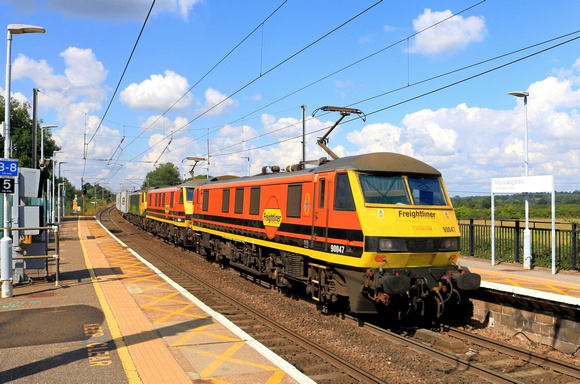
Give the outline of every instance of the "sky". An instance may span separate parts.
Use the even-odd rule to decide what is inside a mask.
[[[33,102],[33,88],[39,89],[37,111],[43,125],[56,125],[51,135],[62,150],[55,157],[61,164],[61,173],[80,190],[81,182],[97,183],[113,191],[140,188],[148,172],[169,161],[178,166],[181,177],[188,177],[195,163],[187,157],[207,157],[193,169],[196,175],[256,174],[265,166],[285,167],[302,161],[303,107],[306,133],[306,161],[328,156],[315,142],[341,117],[339,113],[319,110],[323,106],[350,107],[362,111],[364,115],[350,114],[330,133],[328,146],[340,157],[376,152],[395,152],[418,158],[441,171],[450,196],[490,195],[492,178],[524,176],[524,144],[526,120],[528,125],[529,176],[553,175],[556,192],[580,190],[580,33],[580,1],[504,0],[464,1],[377,1],[229,0],[0,0],[0,25],[25,24],[45,27],[46,33],[13,35],[11,54],[11,94],[21,102]],[[526,108],[522,99],[507,94],[513,91],[529,92]],[[0,58],[6,63],[6,50]],[[5,96],[4,81],[0,91]]]

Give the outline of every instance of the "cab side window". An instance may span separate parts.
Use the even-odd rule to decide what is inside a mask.
[[[355,206],[351,188],[348,177],[348,175],[345,171],[344,173],[339,173],[336,175],[334,203],[334,210],[339,211],[355,211]]]
[[[288,185],[287,208],[286,217],[300,218],[301,210],[302,187],[302,183],[298,184],[292,184]]]

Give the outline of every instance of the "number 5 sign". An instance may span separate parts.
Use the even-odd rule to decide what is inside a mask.
[[[14,193],[15,180],[13,179],[4,178],[0,179],[0,193],[6,193],[10,194]]]

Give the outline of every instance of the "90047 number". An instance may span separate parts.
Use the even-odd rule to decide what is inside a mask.
[[[456,232],[456,228],[454,227],[443,227],[443,231],[447,233],[454,232]]]
[[[345,250],[345,246],[343,245],[337,245],[334,244],[330,245],[330,251],[333,253],[337,253],[344,254]]]

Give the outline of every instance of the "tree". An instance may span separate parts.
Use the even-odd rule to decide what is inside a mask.
[[[19,166],[29,168],[37,168],[39,164],[33,164],[32,137],[33,120],[28,111],[32,108],[29,102],[21,103],[12,97],[11,102],[11,114],[10,118],[12,149],[12,158],[19,160]],[[44,153],[46,158],[50,158],[54,152],[60,150],[52,138],[51,132],[45,132],[44,147]],[[37,158],[40,159],[41,126],[42,120],[37,123],[37,146],[36,150]],[[5,100],[3,96],[0,96],[0,122],[4,122],[5,112]],[[0,149],[4,154],[4,140],[0,140]],[[50,164],[49,168],[53,168]]]
[[[151,171],[146,175],[146,179],[141,188],[144,189],[150,187],[156,187],[169,185],[173,185],[177,184],[181,182],[178,168],[173,163],[167,162],[169,163],[160,164],[155,170]]]

